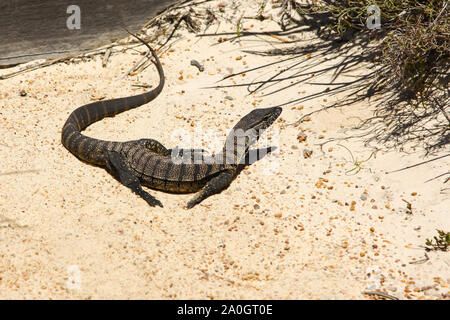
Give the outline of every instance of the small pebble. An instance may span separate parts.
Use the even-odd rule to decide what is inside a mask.
[[[204,67],[197,61],[195,60],[191,60],[190,64],[193,66],[197,67],[200,72],[203,72],[204,71]]]
[[[307,137],[307,135],[303,133],[300,133],[297,137],[298,141],[301,142],[306,141]]]
[[[312,150],[304,149],[303,151],[303,155],[305,159],[310,158],[313,152]]]

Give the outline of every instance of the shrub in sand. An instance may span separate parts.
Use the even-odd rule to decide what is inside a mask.
[[[367,55],[378,68],[366,85],[371,89],[370,96],[377,92],[382,94],[381,103],[377,105],[374,117],[363,122],[359,128],[368,130],[373,133],[369,139],[402,149],[407,143],[409,147],[423,146],[427,155],[449,144],[450,140],[449,79],[450,59],[450,25],[449,16],[450,4],[448,0],[379,0],[351,1],[324,0],[295,5],[299,15],[314,16],[320,15],[326,17],[330,32],[341,36],[344,41],[362,39],[369,45],[364,49],[372,53]],[[380,29],[371,29],[367,27],[368,9],[372,4],[378,7],[381,20]]]

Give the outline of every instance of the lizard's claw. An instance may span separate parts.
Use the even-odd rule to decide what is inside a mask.
[[[191,200],[187,203],[186,208],[186,209],[190,209],[196,205],[197,203],[196,201],[192,200]]]
[[[142,197],[151,207],[160,206],[158,207],[163,207],[163,204],[157,199],[148,193],[144,191],[143,191],[138,194],[138,195]]]
[[[153,201],[153,206],[151,203],[150,205],[154,207],[154,206],[158,206],[162,208],[163,208],[163,205],[159,200],[155,199],[154,203]]]

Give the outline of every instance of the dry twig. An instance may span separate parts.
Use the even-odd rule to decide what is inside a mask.
[[[369,295],[373,295],[382,297],[387,299],[394,300],[398,300],[400,299],[392,295],[387,294],[387,293],[375,291],[363,291],[362,294]]]

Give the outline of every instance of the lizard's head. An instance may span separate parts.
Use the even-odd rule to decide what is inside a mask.
[[[273,107],[267,108],[256,109],[252,111],[245,116],[235,125],[230,133],[227,137],[224,147],[224,152],[226,155],[226,161],[229,163],[239,163],[247,153],[251,145],[255,143],[266,129],[273,124],[274,121],[278,118],[282,111],[282,108],[278,107]]]
[[[245,132],[251,129],[261,133],[267,128],[278,118],[282,111],[282,108],[278,107],[273,107],[267,108],[256,109],[252,111],[245,116],[234,126],[233,130],[241,129]]]

